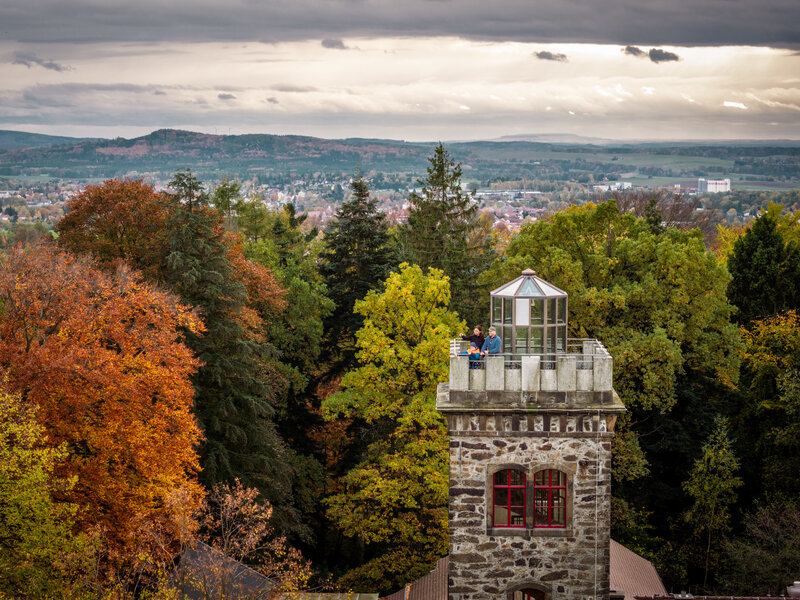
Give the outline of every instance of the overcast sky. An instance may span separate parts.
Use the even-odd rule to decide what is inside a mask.
[[[116,0],[2,0],[0,8],[0,128],[79,136],[132,137],[166,126],[215,133],[291,133],[331,137],[380,137],[414,140],[490,139],[506,135],[565,133],[616,139],[800,139],[800,0],[354,0],[144,0],[120,2]]]

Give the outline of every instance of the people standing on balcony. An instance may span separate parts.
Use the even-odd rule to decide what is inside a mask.
[[[478,349],[481,349],[483,345],[485,339],[482,326],[478,325],[474,329],[472,335],[467,336],[462,334],[461,339],[475,344]]]
[[[489,335],[485,340],[481,348],[481,355],[494,354],[500,354],[502,350],[502,340],[496,333],[496,327],[490,327],[488,331]]]

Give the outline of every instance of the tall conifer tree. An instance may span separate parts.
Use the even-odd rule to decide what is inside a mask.
[[[777,228],[777,223],[771,215],[765,214],[756,220],[752,227],[735,244],[731,255],[728,260],[728,268],[732,277],[727,289],[727,295],[731,303],[738,307],[739,311],[734,317],[740,324],[747,324],[758,318],[771,316],[787,310],[800,308],[800,248],[794,243],[787,243]]]
[[[379,287],[397,263],[396,250],[389,235],[387,219],[378,211],[376,203],[370,195],[368,182],[362,177],[357,177],[351,183],[353,197],[341,206],[324,235],[325,249],[321,255],[320,272],[325,279],[329,296],[335,303],[335,309],[325,323],[328,337],[335,346],[345,349],[343,358],[345,363],[351,363],[355,354],[352,348],[355,332],[363,326],[363,316],[354,312],[355,302],[365,297],[368,292]]]
[[[440,143],[429,160],[430,165],[427,169],[427,177],[418,183],[423,187],[420,194],[414,192],[408,197],[411,205],[407,224],[400,230],[401,251],[403,260],[419,265],[424,269],[431,267],[440,268],[450,277],[452,296],[451,307],[471,324],[486,320],[488,313],[488,297],[479,296],[477,278],[491,263],[493,255],[490,239],[473,235],[477,230],[478,206],[471,195],[462,190],[461,183],[462,170],[460,163],[456,163]]]

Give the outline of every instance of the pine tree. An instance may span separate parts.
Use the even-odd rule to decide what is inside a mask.
[[[752,227],[734,244],[733,252],[728,260],[728,267],[732,277],[727,290],[729,301],[740,309],[735,318],[740,324],[747,324],[758,318],[772,316],[789,309],[800,309],[800,248],[794,243],[787,244],[778,229],[776,221],[770,214],[765,214],[756,220]]]
[[[341,206],[324,235],[325,250],[321,254],[320,272],[325,280],[329,296],[335,303],[335,309],[326,321],[326,332],[331,344],[344,351],[343,364],[351,364],[354,357],[352,346],[355,332],[363,326],[363,316],[354,312],[355,302],[365,297],[368,292],[378,288],[396,264],[396,252],[389,234],[387,221],[384,215],[378,211],[376,203],[370,196],[368,182],[361,176],[351,182],[353,197]]]
[[[491,240],[484,238],[474,239],[479,208],[473,196],[462,190],[461,183],[462,170],[440,143],[429,160],[430,165],[427,169],[427,178],[418,182],[422,187],[421,195],[414,192],[408,197],[411,205],[407,224],[400,230],[401,253],[404,260],[426,269],[430,267],[441,268],[450,279],[452,292],[452,308],[471,323],[485,320],[488,313],[488,297],[478,297],[477,277],[490,265],[492,258]]]

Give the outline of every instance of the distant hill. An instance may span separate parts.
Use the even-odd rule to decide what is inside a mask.
[[[8,130],[0,130],[0,148],[15,149],[19,149],[75,143],[81,141],[92,138],[76,138],[60,136],[55,136],[25,132]]]
[[[263,183],[284,182],[320,173],[330,176],[349,176],[358,171],[405,174],[409,185],[424,174],[435,144],[359,138],[333,140],[305,136],[257,134],[239,135],[215,135],[165,128],[134,139],[77,139],[2,131],[15,145],[0,143],[0,177],[48,176],[54,178],[86,180],[116,177],[144,177],[165,183],[177,169],[190,167],[202,181],[214,182],[227,175],[244,180],[257,179]],[[740,175],[757,181],[769,176],[784,181],[800,181],[800,142],[756,143],[752,142],[666,143],[626,143],[575,135],[513,136],[494,141],[453,142],[445,144],[453,159],[462,163],[465,181],[531,180],[567,180],[588,183],[625,177],[686,179]]]
[[[424,164],[433,144],[408,144],[398,141],[374,140],[331,140],[302,136],[283,136],[263,134],[233,135],[213,135],[180,130],[162,129],[138,138],[96,139],[77,141],[62,145],[21,148],[0,148],[0,175],[28,175],[45,173],[55,177],[95,178],[152,175],[157,178],[167,176],[180,168],[189,167],[206,178],[228,173],[241,178],[253,174],[270,172],[345,171],[352,173],[358,167],[401,171],[411,168],[416,170]]]
[[[492,141],[505,142],[518,141],[563,144],[578,144],[583,145],[587,144],[600,145],[607,145],[611,144],[618,145],[622,145],[628,143],[613,139],[589,137],[572,134],[519,134],[503,136]]]

